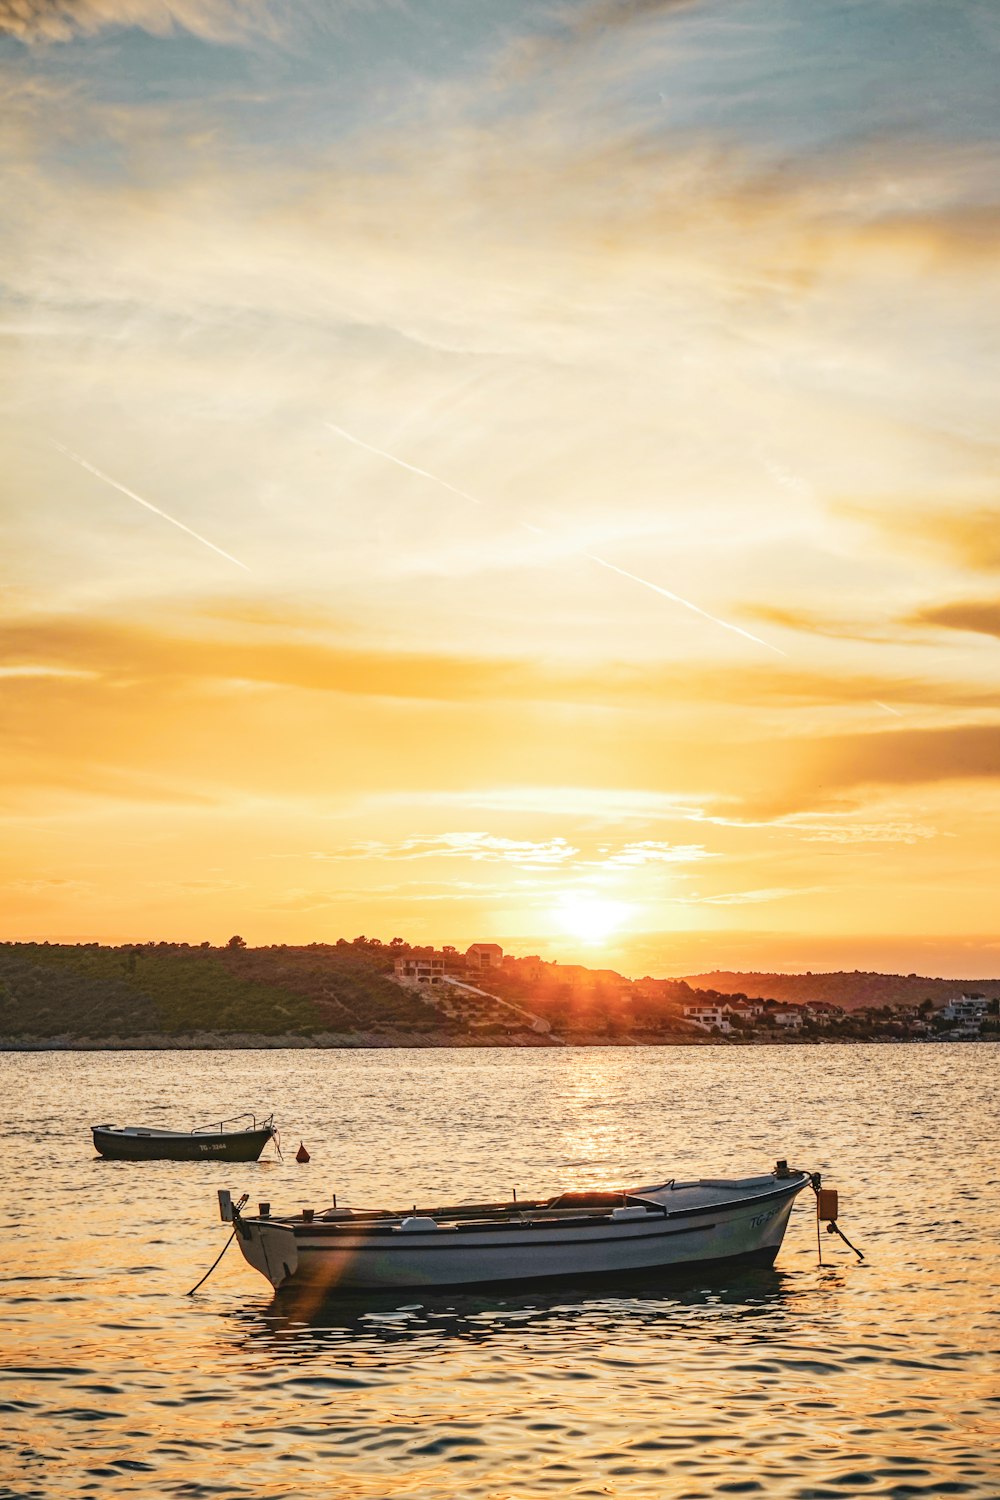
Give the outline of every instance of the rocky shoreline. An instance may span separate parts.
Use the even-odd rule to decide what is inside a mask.
[[[309,1036],[292,1034],[270,1035],[246,1033],[199,1033],[173,1036],[143,1035],[132,1037],[0,1037],[0,1053],[175,1051],[283,1050],[494,1049],[526,1049],[564,1047],[672,1047],[711,1046],[740,1047],[809,1046],[851,1046],[871,1042],[896,1045],[926,1039],[830,1037],[805,1037],[779,1034],[753,1037],[681,1035],[647,1038],[580,1033],[553,1037],[520,1032],[506,1037],[444,1036],[360,1032],[347,1034],[325,1033]]]
[[[438,1035],[378,1032],[322,1033],[310,1036],[291,1034],[270,1035],[246,1033],[200,1033],[173,1036],[143,1035],[132,1037],[0,1037],[0,1052],[139,1051],[291,1050],[356,1050],[405,1048],[411,1049],[554,1048],[569,1046],[683,1046],[712,1044],[716,1039],[706,1036],[677,1036],[654,1042],[622,1037],[583,1034],[557,1038],[526,1032],[506,1036]]]

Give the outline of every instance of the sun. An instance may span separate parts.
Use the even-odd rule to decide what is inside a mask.
[[[561,929],[580,940],[589,944],[597,945],[602,943],[620,928],[631,914],[632,908],[628,903],[603,897],[587,892],[565,893],[552,913],[553,920]]]

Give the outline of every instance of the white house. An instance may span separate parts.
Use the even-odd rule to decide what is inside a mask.
[[[794,1030],[801,1029],[803,1022],[802,1013],[796,1009],[784,1009],[776,1008],[770,1012],[776,1026]]]
[[[686,1019],[705,1031],[710,1031],[714,1027],[718,1028],[720,1032],[727,1033],[731,1031],[731,1025],[725,1013],[727,1007],[720,1004],[698,1004],[684,1006],[684,1015]]]
[[[986,1001],[979,997],[964,995],[948,1002],[941,1012],[942,1019],[955,1022],[959,1024],[978,1027],[981,1023],[986,1011]]]

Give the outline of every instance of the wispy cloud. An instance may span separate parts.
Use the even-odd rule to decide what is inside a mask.
[[[949,630],[967,632],[1000,638],[1000,599],[957,601],[935,606],[926,606],[908,617],[908,624],[938,627]]]
[[[313,859],[337,862],[348,860],[408,860],[451,858],[465,859],[475,862],[505,863],[532,868],[565,864],[579,855],[579,850],[562,838],[539,841],[513,839],[482,832],[450,832],[434,835],[413,837],[394,844],[382,841],[368,841],[329,852],[316,852]]]
[[[670,865],[687,864],[714,857],[701,845],[682,845],[653,840],[644,840],[626,844],[616,851],[608,853],[606,858],[598,862],[610,867],[635,867],[660,864]]]
[[[6,32],[23,41],[62,42],[110,27],[139,27],[162,37],[176,30],[186,30],[208,41],[233,43],[252,35],[278,36],[279,30],[276,7],[263,0],[0,0],[0,33]]]
[[[923,500],[912,500],[903,508],[888,504],[841,503],[837,508],[840,514],[864,523],[896,543],[901,543],[926,555],[935,556],[943,551],[956,563],[975,572],[989,572],[1000,570],[1000,507],[979,503],[973,498],[956,495],[949,506],[935,505]]]
[[[0,664],[0,678],[19,680],[43,679],[92,680],[98,675],[95,671],[58,665],[48,665],[40,663],[31,663],[22,665],[10,664]]]
[[[697,816],[700,799],[653,788],[635,789],[616,787],[574,787],[555,783],[550,785],[483,786],[478,788],[417,790],[412,788],[374,795],[365,801],[374,811],[407,804],[428,808],[457,808],[502,814],[547,814],[553,817],[580,819],[586,823],[600,826],[670,817]]]
[[[887,673],[803,669],[751,665],[741,668],[626,662],[597,655],[586,665],[510,655],[420,651],[355,644],[356,631],[328,612],[291,606],[286,617],[267,602],[238,596],[223,605],[192,600],[186,618],[164,621],[37,614],[0,616],[0,661],[7,676],[180,682],[245,681],[364,696],[447,701],[497,700],[625,706],[641,710],[663,703],[780,709],[818,706],[850,709],[880,702],[887,707],[974,709],[1000,708],[1000,688],[991,683]],[[551,793],[573,805],[594,797],[608,797],[625,814],[632,794],[621,787],[606,793],[562,787]],[[489,796],[535,796],[530,787],[523,793],[489,792]],[[989,604],[982,605],[981,626],[990,624]]]
[[[877,644],[892,642],[899,638],[898,630],[892,629],[884,620],[873,618],[869,610],[864,618],[853,618],[847,615],[837,619],[812,610],[786,605],[757,603],[745,605],[746,612],[759,619],[788,630],[814,637],[818,636],[838,640],[855,640]]]
[[[793,898],[820,894],[829,887],[814,886],[816,887],[781,887],[754,889],[703,896],[677,896],[673,898],[681,905],[736,906],[761,904]]]
[[[582,872],[603,871],[612,872],[649,866],[679,866],[692,864],[714,857],[703,845],[669,843],[661,840],[636,841],[617,846],[600,845],[596,848],[584,848],[558,836],[545,840],[524,840],[480,832],[450,832],[418,836],[394,842],[368,840],[330,851],[316,851],[310,858],[324,862],[388,860],[398,861],[460,859],[476,863],[502,863],[530,869],[573,869]]]
[[[1000,780],[1000,724],[970,724],[927,729],[893,730],[883,734],[836,737],[816,745],[815,760],[820,779],[832,785],[855,786],[870,782],[893,785],[972,779]]]

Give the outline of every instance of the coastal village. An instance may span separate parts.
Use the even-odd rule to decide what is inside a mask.
[[[250,947],[238,934],[222,945],[157,942],[120,945],[0,942],[0,1050],[28,1048],[281,1046],[349,1047],[426,1046],[748,1045],[877,1042],[974,1042],[1000,1039],[1000,980],[962,981],[874,973],[768,974],[717,972],[680,978],[628,978],[612,970],[506,953],[495,941],[437,948],[365,937],[297,946]]]
[[[997,997],[959,993],[939,1004],[933,999],[877,1006],[850,1006],[826,1001],[782,1002],[773,998],[694,989],[687,980],[645,978],[632,981],[615,972],[507,955],[497,943],[474,943],[462,955],[456,948],[409,949],[394,956],[394,982],[420,991],[446,1014],[463,1018],[473,1028],[521,1029],[526,1022],[537,1036],[552,1036],[568,1028],[570,1000],[579,1019],[603,1020],[606,1035],[648,1041],[651,1033],[751,1042],[880,1038],[891,1040],[972,1040],[999,1035]]]

